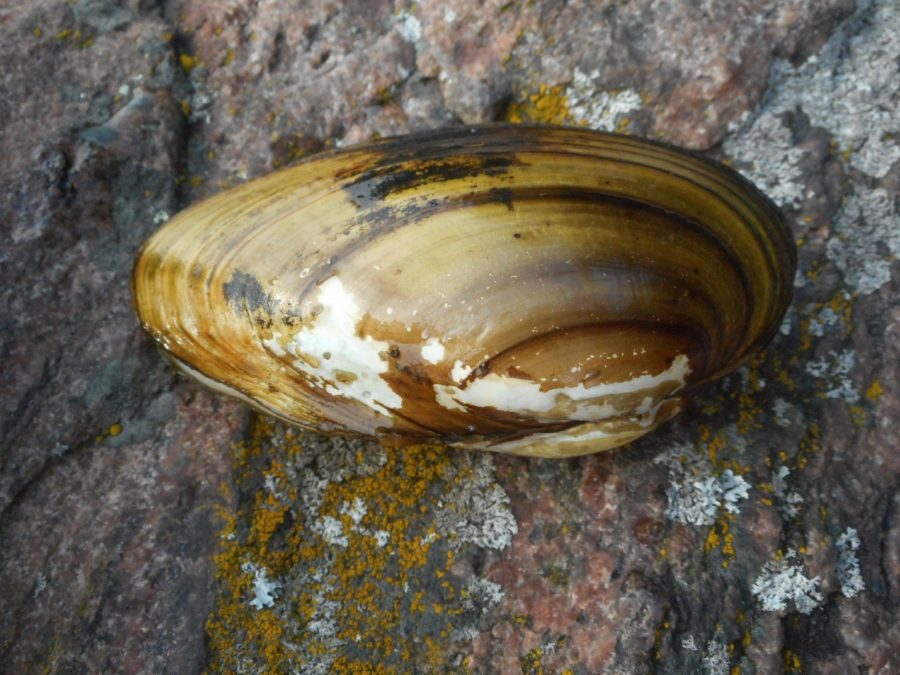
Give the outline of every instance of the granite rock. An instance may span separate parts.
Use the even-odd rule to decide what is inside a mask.
[[[0,660],[9,672],[298,670],[303,672],[468,669],[475,672],[799,672],[893,671],[900,651],[900,394],[900,238],[900,80],[897,76],[899,11],[889,0],[766,0],[762,2],[503,2],[326,0],[266,2],[39,0],[0,10],[2,73],[0,183],[3,424],[0,454]],[[782,207],[800,246],[794,303],[770,349],[736,373],[704,389],[669,426],[618,452],[560,462],[461,453],[439,448],[388,449],[289,431],[224,400],[176,378],[136,325],[127,288],[130,263],[142,239],[183,205],[323,149],[410,130],[484,121],[533,121],[589,126],[667,140],[727,161],[762,186]]]

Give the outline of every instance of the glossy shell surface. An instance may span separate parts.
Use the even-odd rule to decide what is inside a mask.
[[[135,263],[133,281],[136,308],[143,326],[187,375],[286,421],[328,433],[356,433],[398,443],[438,442],[526,455],[569,456],[612,448],[638,438],[678,412],[689,389],[735,369],[768,342],[789,304],[796,256],[792,238],[773,204],[733,170],[676,149],[634,138],[575,129],[501,126],[442,130],[329,152],[210,198],[178,214],[148,240]]]

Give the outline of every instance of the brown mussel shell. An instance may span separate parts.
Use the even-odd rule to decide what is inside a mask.
[[[769,341],[789,305],[796,263],[795,244],[776,207],[751,184],[729,168],[674,148],[637,138],[568,128],[487,125],[434,131],[329,152],[212,197],[176,215],[145,243],[133,270],[135,304],[141,323],[185,374],[290,423],[328,433],[360,434],[396,443],[437,442],[527,455],[570,456],[616,447],[648,432],[680,410],[682,396],[699,384],[734,370]]]

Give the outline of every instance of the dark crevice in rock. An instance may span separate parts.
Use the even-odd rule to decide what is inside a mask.
[[[880,521],[878,531],[884,534],[879,543],[878,567],[881,577],[880,583],[885,590],[881,595],[883,603],[888,610],[896,610],[900,605],[900,581],[896,577],[896,573],[889,568],[891,553],[888,548],[892,543],[892,533],[900,529],[900,482],[898,480],[886,494],[884,500],[884,514]]]
[[[191,122],[189,114],[182,110],[176,130],[176,143],[172,150],[172,154],[176,179],[175,186],[175,204],[180,211],[193,201],[193,192],[191,182],[191,145],[197,122]],[[170,44],[176,67],[171,92],[175,105],[181,107],[181,102],[185,101],[190,102],[195,92],[194,82],[191,76],[178,66],[182,55],[191,53],[189,39],[172,26],[173,36]]]

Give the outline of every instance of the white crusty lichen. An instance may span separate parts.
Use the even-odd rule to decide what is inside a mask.
[[[786,479],[790,474],[790,469],[786,466],[781,466],[773,476],[772,482],[773,492],[777,502],[777,507],[782,517],[786,519],[791,519],[796,517],[799,512],[799,505],[803,503],[803,497],[797,493],[789,490]]]
[[[859,401],[860,396],[854,387],[850,377],[855,365],[855,352],[851,349],[845,349],[839,353],[832,350],[828,354],[806,364],[805,369],[808,374],[815,378],[826,381],[825,397],[831,399],[839,398],[852,405]]]
[[[701,660],[703,671],[706,675],[727,675],[731,672],[729,650],[727,644],[719,637],[715,637],[707,642],[706,648],[703,652]],[[693,635],[688,635],[681,640],[681,646],[683,650],[691,652],[701,652],[700,648],[697,644]]]
[[[805,193],[804,172],[800,164],[806,153],[802,149],[794,147],[790,131],[779,117],[770,113],[764,113],[752,122],[741,127],[726,140],[725,151],[728,155],[741,162],[741,171],[745,174],[777,204],[784,207],[796,207],[801,204]],[[744,121],[749,120],[750,116],[745,116]],[[759,148],[766,148],[762,153]]]
[[[326,543],[330,545],[345,548],[349,545],[349,541],[345,533],[342,522],[332,516],[326,515],[313,522],[313,531],[319,534]]]
[[[423,27],[421,21],[415,16],[405,11],[398,13],[396,24],[397,30],[404,39],[409,42],[415,42],[421,39],[423,35]]]
[[[245,563],[242,567],[242,571],[253,575],[252,597],[249,602],[250,605],[259,610],[273,606],[276,598],[276,594],[281,585],[269,579],[266,570],[252,563]]]
[[[840,270],[846,282],[860,293],[867,294],[877,290],[891,279],[890,266],[900,255],[900,214],[896,201],[883,189],[865,189],[861,187],[848,197],[836,219],[834,234],[826,244],[826,255]]]
[[[731,671],[729,653],[727,645],[721,639],[713,638],[707,644],[706,650],[702,660],[702,664],[706,675],[728,675]]]
[[[842,23],[819,52],[797,66],[785,61],[776,62],[771,76],[768,96],[758,115],[735,125],[736,131],[725,145],[726,154],[748,165],[745,170],[753,180],[766,187],[780,205],[793,205],[802,195],[804,183],[798,164],[805,151],[795,148],[782,118],[788,114],[803,113],[812,126],[826,129],[849,154],[850,166],[875,178],[884,177],[900,156],[900,119],[895,112],[900,106],[900,82],[895,65],[900,57],[900,41],[896,37],[900,22],[900,12],[894,0],[864,1],[858,3],[856,12]]]
[[[774,414],[774,420],[777,425],[783,427],[788,427],[791,423],[788,414],[791,408],[791,404],[784,399],[779,397],[774,400],[772,409]]]
[[[474,607],[477,603],[480,607],[482,613],[486,613],[490,608],[498,604],[503,599],[504,594],[500,585],[488,579],[479,577],[470,577],[468,585],[468,595],[467,600],[464,604],[464,607],[469,608]]]
[[[588,74],[576,68],[566,94],[570,114],[576,121],[584,123],[592,129],[606,131],[617,130],[621,117],[642,107],[642,99],[638,93],[630,89],[611,91],[601,89],[598,81],[601,74],[596,70]]]
[[[843,324],[843,317],[829,305],[826,305],[809,317],[808,331],[810,335],[817,337],[822,337],[827,334],[833,332],[834,329]],[[843,300],[849,304],[852,300],[852,296],[848,293],[843,293]]]
[[[797,552],[791,548],[785,555],[766,564],[751,588],[751,592],[761,603],[765,611],[782,611],[788,608],[789,603],[793,603],[796,610],[804,614],[809,614],[822,603],[823,597],[819,589],[820,577],[810,578],[806,576],[803,566],[798,560]]]
[[[876,178],[884,177],[894,162],[900,160],[900,118],[896,113],[900,105],[900,78],[897,73],[897,63],[900,58],[900,41],[897,36],[900,25],[900,6],[893,0],[863,0],[857,3],[857,10],[836,32],[819,54],[797,68],[785,68],[783,88],[790,90],[790,96],[798,102],[813,125],[828,129],[845,149],[850,150],[850,165],[860,171]]]
[[[797,146],[788,127],[789,119],[800,119],[831,134],[850,168],[865,176],[850,174],[848,195],[836,219],[825,251],[853,291],[863,294],[873,293],[890,280],[890,264],[900,256],[900,215],[887,190],[869,185],[870,179],[884,178],[900,158],[900,81],[896,65],[900,57],[900,5],[891,0],[862,0],[853,15],[841,24],[820,51],[798,66],[779,60],[773,68],[767,98],[755,116],[747,115],[734,125],[724,147],[726,154],[738,161],[738,167],[782,206],[795,207],[812,195],[803,167],[809,150]],[[814,335],[825,331],[834,318],[826,312],[811,327]]]
[[[844,596],[850,598],[860,593],[866,587],[861,575],[857,552],[860,546],[860,541],[856,529],[848,527],[838,538],[835,543],[838,554],[837,569],[837,576]]]
[[[457,545],[468,543],[481,547],[499,549],[507,547],[519,528],[509,507],[510,499],[501,486],[495,482],[493,474],[493,462],[490,455],[482,453],[469,458],[472,464],[470,473],[465,480],[454,483],[441,508],[436,515],[436,525],[441,534],[450,538]]]
[[[666,492],[668,503],[666,515],[675,522],[699,526],[710,525],[715,522],[719,509],[723,508],[731,514],[739,513],[739,502],[747,498],[750,485],[744,478],[729,469],[717,476],[694,477],[688,476],[673,480]]]

